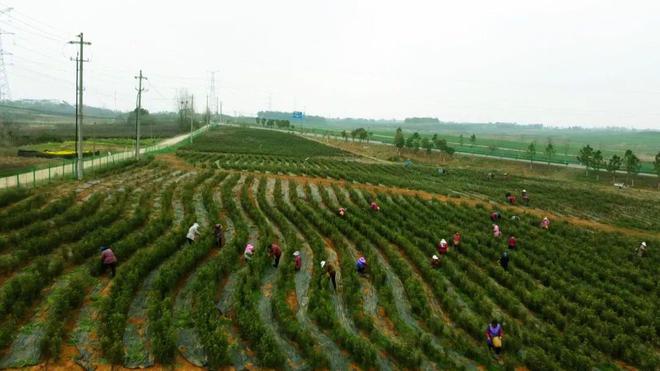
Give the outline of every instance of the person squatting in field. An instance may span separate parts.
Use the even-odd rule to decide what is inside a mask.
[[[254,253],[254,246],[251,244],[247,244],[243,255],[245,260],[249,262],[250,261],[252,260]]]
[[[357,260],[356,264],[356,268],[358,273],[360,274],[364,274],[366,273],[367,265],[366,257],[362,256]]]
[[[332,284],[335,291],[336,291],[337,287],[336,286],[336,272],[334,268],[330,263],[325,261],[321,261],[321,267],[328,276]]]
[[[272,243],[269,247],[269,251],[268,252],[269,256],[274,257],[274,260],[273,267],[277,268],[279,264],[280,257],[282,252],[280,247],[276,243]]]
[[[346,208],[342,208],[344,207],[338,209],[338,214],[340,217],[344,217],[346,213]]]
[[[199,228],[199,224],[195,222],[189,229],[187,234],[186,237],[189,244],[193,244],[196,238],[196,236],[200,236]]]
[[[508,248],[513,250],[515,249],[517,245],[517,241],[515,236],[514,235],[510,235],[507,241]]]
[[[502,267],[505,271],[508,271],[509,259],[509,257],[507,251],[504,251],[501,256],[499,260],[499,262]]]
[[[548,218],[549,217],[544,217],[540,224],[541,228],[547,230],[549,229],[550,222]]]
[[[499,226],[500,225],[494,224],[492,225],[493,229],[493,236],[497,238],[500,238],[502,234],[501,230]]]
[[[501,218],[501,216],[500,212],[496,211],[495,211],[490,214],[491,221],[496,222],[500,220]]]
[[[370,205],[371,210],[376,212],[380,211],[380,206],[374,201],[372,201]]]
[[[502,325],[497,322],[496,320],[492,320],[488,326],[486,330],[486,338],[488,347],[490,351],[494,351],[495,355],[498,356],[502,350],[503,330]]]
[[[437,255],[433,255],[431,259],[431,267],[435,269],[436,269],[440,268],[441,264],[441,262],[438,256]]]
[[[222,228],[221,224],[215,224],[214,228],[214,232],[216,243],[217,248],[221,248],[223,243],[223,235]]]
[[[102,268],[104,272],[109,268],[111,272],[111,277],[115,277],[116,269],[117,259],[114,253],[110,247],[103,246],[100,248],[101,254],[101,260]]]
[[[461,241],[462,237],[460,233],[461,232],[456,232],[453,237],[452,243],[455,248],[460,246]]]
[[[300,271],[302,263],[300,251],[296,251],[293,253],[294,259],[295,272],[296,271]]]
[[[437,248],[437,250],[441,257],[444,257],[447,253],[449,251],[449,247],[445,239],[443,239],[438,243]]]
[[[523,189],[522,192],[522,198],[525,205],[529,205],[529,200],[530,202],[529,195],[525,189]]]

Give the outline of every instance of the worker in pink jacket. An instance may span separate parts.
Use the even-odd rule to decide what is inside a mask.
[[[111,271],[111,277],[115,277],[116,269],[117,259],[110,247],[102,246],[100,250],[101,250],[101,261],[104,273],[109,267]]]

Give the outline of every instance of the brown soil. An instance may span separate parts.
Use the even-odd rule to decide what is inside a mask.
[[[194,166],[188,163],[171,152],[167,154],[158,155],[157,160],[165,163],[173,169],[186,171],[195,170]]]
[[[286,301],[290,309],[295,313],[298,309],[298,305],[297,298],[295,290],[292,290],[288,292],[286,299]]]

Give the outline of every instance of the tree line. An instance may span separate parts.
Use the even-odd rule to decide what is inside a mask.
[[[260,125],[264,127],[276,127],[281,129],[283,128],[287,129],[289,128],[293,128],[293,126],[291,125],[289,120],[277,119],[270,119],[259,117],[255,118],[257,125]]]
[[[418,152],[420,148],[424,149],[428,155],[431,153],[434,148],[446,154],[451,155],[456,151],[453,147],[448,146],[446,139],[442,139],[435,133],[430,140],[428,137],[423,137],[417,132],[415,132],[407,138],[405,137],[401,128],[397,128],[394,139],[394,145],[398,148],[399,155],[404,147],[415,152]]]

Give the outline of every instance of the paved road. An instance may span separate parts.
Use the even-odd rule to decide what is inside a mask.
[[[60,166],[54,166],[44,169],[37,170],[0,178],[0,189],[21,186],[32,186],[40,182],[47,181],[51,179],[65,177],[72,177],[75,173],[75,166],[73,161],[68,163],[64,163]],[[135,150],[132,151],[120,152],[97,158],[84,160],[83,165],[84,169],[88,171],[134,158]],[[164,140],[157,145],[141,148],[139,153],[144,154],[160,150],[180,143],[188,139],[191,133],[180,135]],[[202,132],[206,131],[209,127],[205,126],[193,132],[193,136],[197,135]]]

